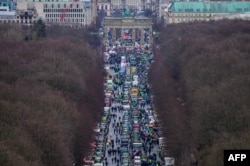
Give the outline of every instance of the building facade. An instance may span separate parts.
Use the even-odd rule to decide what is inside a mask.
[[[111,16],[111,4],[109,0],[98,0],[97,3],[97,12],[102,11],[100,10],[104,10],[106,12],[107,16]]]
[[[48,25],[53,24],[57,24],[69,26],[83,26],[90,25],[93,20],[92,5],[92,1],[90,0],[18,0],[17,3],[17,21],[18,19],[21,23],[22,22],[25,15],[33,14],[36,20],[37,19],[41,19]]]
[[[142,10],[149,9],[154,9],[154,4],[155,4],[154,2],[158,0],[111,0],[111,8],[114,9],[125,9],[126,7],[132,9]]]
[[[176,1],[172,3],[171,4],[167,10],[167,24],[181,23],[185,22],[204,21],[216,20],[226,18],[232,18],[232,15],[236,15],[245,14],[249,12],[250,12],[250,2],[240,1],[195,1],[197,2],[191,1],[190,2],[184,1]],[[250,17],[242,17],[242,19],[247,19]]]
[[[145,44],[146,43],[151,45],[153,43],[152,30],[152,19],[148,18],[144,18],[126,17],[116,17],[118,18],[112,17],[105,17],[104,22],[105,22],[104,33],[104,43],[108,43],[109,39],[109,31],[110,33],[111,31],[113,43],[119,39],[123,40],[125,39],[129,39],[126,37],[128,36],[123,34],[131,32],[131,39],[133,39],[135,41],[138,37],[140,38],[140,42],[141,44]],[[145,33],[147,29],[148,35],[148,36],[146,39]]]
[[[0,23],[15,23],[16,21],[16,11],[14,10],[15,8],[15,3],[9,0],[0,0]]]
[[[159,7],[158,11],[159,9],[159,14],[158,18],[160,18],[164,16],[164,13],[167,8],[169,4],[168,0],[159,0]]]

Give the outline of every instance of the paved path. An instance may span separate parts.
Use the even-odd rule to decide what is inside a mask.
[[[112,91],[110,109],[109,115],[108,132],[106,135],[107,141],[105,144],[106,148],[105,147],[104,157],[102,161],[103,165],[108,166],[137,166],[142,165],[155,166],[159,166],[162,162],[159,156],[159,146],[157,140],[159,136],[157,132],[153,128],[148,126],[153,124],[153,122],[149,122],[155,119],[153,116],[153,111],[151,107],[151,103],[147,103],[145,99],[143,103],[140,103],[140,100],[136,99],[137,106],[132,106],[131,87],[128,87],[128,99],[129,103],[124,105],[120,102],[116,101],[117,95],[125,94],[126,85],[127,86],[131,84],[127,83],[125,85],[125,78],[123,84],[118,86],[117,89],[113,88]],[[141,61],[137,63],[137,72],[133,74],[138,76],[139,84],[132,87],[138,89],[139,92],[139,86],[140,85],[144,85],[146,90],[145,94],[150,96],[150,91],[146,83],[140,84],[143,79],[148,79],[144,75],[149,64],[149,61],[144,61],[138,60]],[[113,80],[111,81],[115,82],[116,72],[111,68],[116,65],[105,64],[110,67],[109,74]],[[129,52],[122,56],[127,56],[127,60],[130,60]],[[127,76],[134,76],[129,72],[124,74]],[[128,106],[127,115],[124,107]],[[144,51],[138,58],[146,54]],[[139,93],[138,97],[144,98]],[[116,58],[122,57],[119,54]],[[128,139],[121,139],[127,136]],[[113,64],[115,61],[113,58],[112,60]],[[123,101],[125,101],[124,96]],[[153,136],[155,136],[156,140]]]

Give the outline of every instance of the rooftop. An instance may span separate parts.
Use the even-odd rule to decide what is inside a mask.
[[[246,2],[244,1],[240,2],[232,1],[210,1],[200,1],[196,2],[192,1],[188,2],[184,1],[177,1],[172,3],[169,9],[169,11],[176,12],[191,12],[189,13],[198,12],[196,13],[203,12],[224,13],[235,13],[250,12],[250,2]]]

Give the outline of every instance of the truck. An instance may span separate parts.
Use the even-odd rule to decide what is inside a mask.
[[[175,159],[171,157],[164,157],[164,165],[167,166],[174,166],[175,164]]]
[[[119,73],[121,75],[125,75],[126,73],[126,66],[121,66]]]
[[[107,63],[110,57],[109,53],[108,52],[104,52],[104,59],[105,63]]]
[[[130,75],[131,71],[130,73],[130,65],[131,64],[127,63],[126,74],[126,75]]]
[[[166,142],[164,137],[159,137],[158,141],[159,139],[159,146],[161,149],[166,146]]]
[[[131,94],[139,95],[138,94],[139,92],[137,88],[131,88]]]
[[[109,79],[110,67],[111,66],[105,66],[104,68],[106,72],[106,79]]]
[[[132,66],[130,71],[132,75],[135,74],[136,74],[137,68],[133,66]]]
[[[138,86],[139,83],[138,80],[133,80],[132,83],[133,86]]]
[[[139,82],[139,78],[138,75],[133,75],[133,79],[132,84],[134,86],[138,86]]]
[[[112,89],[113,87],[113,82],[110,78],[109,80],[107,80],[106,84],[107,88]]]
[[[93,166],[103,166],[103,163],[94,163]]]
[[[138,75],[133,75],[133,80],[138,80],[139,76],[138,78]]]
[[[126,62],[126,57],[125,56],[121,56],[121,62]]]

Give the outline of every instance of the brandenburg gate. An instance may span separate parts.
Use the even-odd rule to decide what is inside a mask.
[[[114,42],[117,38],[118,34],[123,39],[124,29],[129,29],[131,33],[131,37],[134,42],[138,37],[139,35],[140,37],[140,43],[143,44],[145,43],[144,38],[145,37],[144,34],[145,30],[147,30],[149,38],[148,39],[148,43],[151,44],[152,44],[153,40],[152,31],[152,20],[151,18],[141,17],[105,17],[104,22],[104,36],[105,34],[104,40],[107,41],[108,32],[111,31],[112,35],[112,41]],[[120,34],[116,33],[119,32],[120,32]]]

